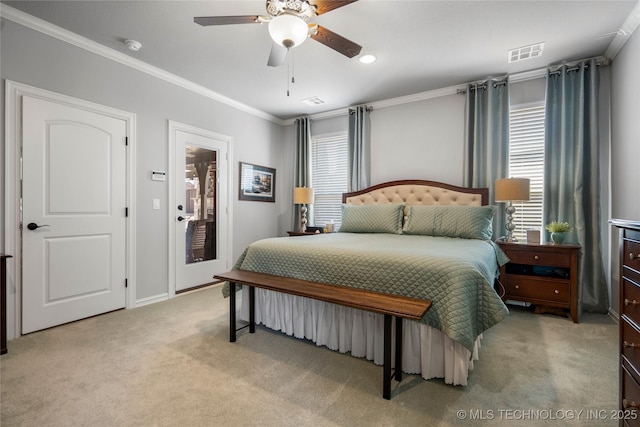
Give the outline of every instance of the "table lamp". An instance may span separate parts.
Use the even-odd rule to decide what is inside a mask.
[[[513,221],[513,216],[516,210],[512,202],[517,202],[528,201],[530,198],[530,180],[527,178],[507,178],[505,179],[499,179],[495,181],[495,202],[510,202],[506,209],[507,217],[507,223],[505,227],[507,231],[506,242],[513,242],[517,240],[513,236],[513,232],[515,228]]]
[[[305,232],[307,220],[306,215],[307,209],[306,205],[314,203],[314,195],[313,188],[303,187],[295,187],[293,194],[293,200],[294,204],[298,204],[302,205],[301,210],[301,221],[300,232]]]

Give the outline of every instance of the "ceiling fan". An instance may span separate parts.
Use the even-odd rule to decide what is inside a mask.
[[[362,47],[355,43],[311,21],[317,16],[347,5],[358,0],[315,0],[313,4],[306,0],[266,0],[267,16],[256,15],[195,17],[194,22],[202,26],[259,23],[260,24],[269,23],[269,32],[273,40],[272,48],[269,56],[268,65],[276,67],[283,64],[289,49],[300,45],[309,37],[325,45],[350,58],[359,54]]]

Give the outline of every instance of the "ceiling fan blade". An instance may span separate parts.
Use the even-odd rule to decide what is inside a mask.
[[[285,60],[288,50],[284,47],[274,42],[273,41],[271,50],[268,61],[268,66],[277,67],[283,64]]]
[[[350,58],[351,58],[359,54],[362,48],[361,46],[319,25],[316,33],[311,35],[311,38],[325,45]]]
[[[329,12],[333,10],[347,5],[358,0],[315,0],[313,3],[316,8],[316,14],[319,15]]]
[[[257,15],[253,15],[249,16],[222,16],[200,17],[195,17],[194,22],[202,26],[221,25],[238,24],[257,23],[259,16]]]

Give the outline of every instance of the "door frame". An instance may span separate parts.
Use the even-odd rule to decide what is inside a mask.
[[[128,284],[125,296],[125,305],[127,309],[136,307],[136,230],[135,186],[136,122],[136,114],[17,82],[6,79],[5,87],[5,250],[15,257],[7,267],[7,339],[13,339],[21,336],[22,324],[22,243],[20,229],[21,222],[20,209],[21,193],[22,99],[25,95],[77,108],[123,120],[126,124],[129,149],[127,149],[125,175],[126,183],[126,203],[129,208],[125,234],[126,250],[125,272]]]
[[[167,256],[168,274],[168,286],[169,298],[173,298],[176,294],[176,247],[175,229],[176,225],[175,214],[176,199],[175,186],[175,180],[176,174],[180,171],[175,171],[175,164],[176,132],[181,131],[217,140],[226,144],[227,157],[225,160],[227,163],[227,175],[225,178],[227,182],[227,198],[224,202],[226,205],[227,227],[227,244],[225,248],[227,255],[227,270],[231,267],[233,232],[233,213],[233,164],[232,159],[233,137],[172,120],[168,120],[168,171],[167,175],[169,180],[168,185],[168,191],[169,195],[167,207],[168,211],[168,252]]]

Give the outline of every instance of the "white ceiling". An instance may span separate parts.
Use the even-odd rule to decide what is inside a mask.
[[[271,45],[267,26],[257,24],[202,27],[193,22],[193,16],[240,15],[266,15],[264,0],[208,1],[3,1],[8,5],[193,82],[234,100],[283,119],[384,100],[457,85],[489,77],[538,69],[553,64],[603,55],[629,15],[640,2],[636,0],[578,1],[437,1],[361,0],[317,17],[319,24],[363,46],[362,53],[374,53],[379,59],[371,65],[363,65],[355,58],[350,59],[311,39],[293,50],[284,66],[274,68],[266,65]],[[542,57],[511,64],[507,62],[507,50],[545,41]],[[123,43],[124,39],[134,39],[142,43],[141,51],[131,53]],[[300,100],[317,96],[327,103],[319,106],[307,106]],[[290,85],[290,96],[286,95],[288,76],[293,70],[296,84]]]

